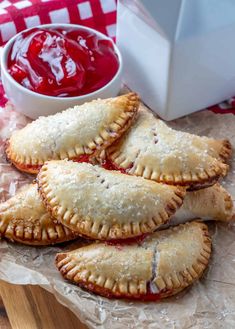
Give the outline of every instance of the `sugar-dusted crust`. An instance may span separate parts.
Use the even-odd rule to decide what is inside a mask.
[[[184,222],[187,220],[197,218],[199,217],[205,220],[211,220],[228,221],[232,220],[234,214],[233,203],[231,195],[218,183],[210,187],[200,190],[186,193],[182,207],[179,209],[177,211],[171,219],[169,223],[172,224],[176,224]]]
[[[191,188],[205,185],[212,184],[221,176],[224,176],[227,172],[229,166],[222,162],[229,157],[231,153],[231,144],[227,141],[219,141],[205,137],[201,137],[183,132],[174,130],[168,127],[162,120],[158,119],[142,105],[137,115],[137,119],[129,131],[127,132],[117,141],[106,150],[107,159],[118,169],[125,170],[130,174],[139,176],[159,182],[176,185],[183,185]]]
[[[185,193],[185,188],[159,184],[142,178],[122,174],[116,171],[108,171],[100,167],[85,163],[77,163],[65,160],[59,161],[50,161],[43,166],[38,176],[39,190],[45,205],[55,218],[71,229],[81,234],[91,238],[104,240],[115,239],[123,239],[141,235],[145,233],[152,232],[162,224],[166,222],[173,213],[181,206],[183,197]]]
[[[71,240],[75,238],[76,234],[66,227],[54,220],[46,210],[39,196],[36,184],[30,184],[23,187],[16,195],[0,205],[0,236],[18,242],[29,245],[48,245]]]
[[[8,141],[6,147],[6,154],[8,159],[20,170],[31,173],[37,173],[45,161],[53,159],[78,159],[85,155],[93,157],[99,152],[104,149],[123,134],[130,126],[137,112],[139,104],[139,97],[134,93],[130,93],[125,95],[113,98],[103,100],[99,99],[67,110],[48,117],[41,117],[20,130],[14,132]]]
[[[191,222],[174,228],[155,233],[144,240],[142,244],[120,245],[109,245],[102,243],[94,244],[69,252],[57,254],[56,259],[56,265],[63,277],[93,292],[109,298],[124,298],[150,300],[159,299],[173,295],[179,292],[200,278],[208,263],[211,251],[211,243],[206,225],[198,222]]]
[[[184,133],[186,138],[191,138],[192,135],[193,137],[193,142],[194,144],[199,150],[207,152],[209,155],[213,157],[226,163],[228,161],[232,154],[232,146],[228,139],[222,140],[218,140],[204,136],[200,136],[188,134],[189,133]]]
[[[158,290],[177,290],[177,292],[185,288],[199,278],[205,269],[207,267],[211,252],[211,240],[209,237],[208,229],[205,224],[196,222],[191,222],[163,231],[156,232],[153,237],[148,238],[150,245],[155,239],[158,241],[157,248],[158,255],[156,273],[153,281],[156,285]]]

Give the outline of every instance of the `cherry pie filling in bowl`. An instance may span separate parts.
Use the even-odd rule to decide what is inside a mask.
[[[30,90],[40,94],[57,97],[74,97],[88,94],[100,89],[109,83],[116,74],[119,68],[119,61],[112,42],[89,30],[78,28],[54,28],[34,28],[21,33],[14,42],[8,58],[8,71],[13,78],[24,87]]]

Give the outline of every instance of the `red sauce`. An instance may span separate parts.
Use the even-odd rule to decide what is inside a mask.
[[[25,164],[26,165],[22,164],[22,167],[22,168],[34,170],[36,171],[37,169],[39,171],[41,169],[42,165],[39,165]],[[20,167],[21,165],[21,164],[19,165]]]
[[[105,169],[110,170],[114,170],[119,171],[124,174],[128,174],[128,172],[127,171],[133,167],[133,162],[132,165],[131,163],[129,167],[124,169],[125,168],[120,168],[114,163],[108,159],[105,159],[102,164],[102,167]]]
[[[112,245],[116,247],[118,248],[116,249],[122,250],[125,245],[137,244],[141,244],[150,233],[146,233],[139,236],[130,238],[122,239],[115,239],[104,242],[108,245]]]
[[[12,163],[17,167],[15,168],[17,168],[21,171],[27,172],[30,173],[38,173],[42,166],[43,165],[39,165],[25,164],[19,164],[15,162]]]
[[[94,33],[80,29],[60,29],[52,28],[42,29],[34,28],[19,35],[15,41],[11,50],[8,61],[9,72],[16,81],[26,88],[41,94],[60,97],[67,97],[83,95],[96,91],[106,85],[115,75],[118,70],[119,64],[117,55],[114,50],[112,42],[99,36]]]
[[[147,287],[147,293],[145,294],[133,294],[133,295],[121,293],[122,292],[116,292],[114,293],[110,290],[106,288],[98,286],[98,285],[91,283],[84,282],[80,282],[79,285],[95,293],[97,293],[107,298],[111,298],[126,299],[140,301],[158,301],[162,299],[162,298],[172,294],[173,290],[165,289],[157,293],[153,293],[151,292],[149,287]]]
[[[80,163],[85,162],[89,163],[90,161],[90,156],[92,155],[82,154],[84,155],[80,155],[79,157],[72,158],[71,160],[75,162],[79,162]]]

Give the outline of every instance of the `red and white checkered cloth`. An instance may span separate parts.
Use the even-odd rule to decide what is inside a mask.
[[[27,28],[31,28],[40,24],[57,23],[70,23],[84,25],[95,29],[115,39],[116,31],[116,0],[35,0],[0,0],[0,47],[4,45],[9,39],[17,33]],[[4,106],[7,100],[0,80],[0,106]]]
[[[30,28],[40,24],[57,23],[71,23],[85,25],[95,29],[112,37],[115,37],[116,27],[116,0],[59,0],[9,0],[0,1],[0,46],[17,33],[27,28]]]
[[[0,2],[0,47],[4,45],[9,39],[17,33],[27,28],[31,28],[40,24],[57,23],[71,23],[84,25],[95,29],[115,39],[116,31],[116,4],[117,0],[4,0]],[[235,113],[235,97],[228,101],[210,108],[215,113]],[[0,81],[0,106],[3,106],[7,100],[4,95],[4,90]]]

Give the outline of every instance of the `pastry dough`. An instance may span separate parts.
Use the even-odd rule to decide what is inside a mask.
[[[29,245],[48,245],[75,239],[76,234],[53,219],[46,210],[39,196],[37,189],[37,184],[31,184],[23,187],[16,195],[0,205],[0,236],[2,237]]]
[[[233,207],[233,203],[231,195],[218,183],[210,187],[196,191],[191,192],[187,192],[182,206],[174,215],[166,225],[177,225],[191,219],[199,218],[199,217],[203,220],[209,220],[228,221],[232,220],[233,215],[235,220]]]
[[[185,185],[191,188],[201,188],[202,186],[211,185],[221,176],[226,174],[228,167],[223,161],[229,157],[231,153],[231,145],[227,140],[221,141],[205,137],[201,137],[169,128],[162,120],[158,119],[141,104],[136,121],[130,130],[106,150],[107,158],[114,168],[124,170],[128,173],[139,176],[159,182],[178,185]]]
[[[7,157],[19,170],[31,173],[37,173],[45,161],[53,159],[72,159],[76,161],[88,161],[90,156],[94,156],[109,145],[115,140],[131,125],[139,106],[139,100],[137,94],[130,93],[119,97],[102,100],[96,100],[67,110],[48,117],[41,117],[20,130],[13,133],[7,143],[6,150]]]
[[[100,167],[85,163],[77,163],[70,161],[62,160],[64,161],[50,161],[43,166],[38,177],[39,190],[45,204],[54,217],[58,219],[62,224],[79,233],[85,236],[96,239],[122,239],[141,235],[145,233],[152,232],[162,224],[166,222],[173,213],[181,206],[183,197],[185,193],[184,188],[160,184],[138,177],[122,174],[116,171],[108,171]]]
[[[195,222],[190,222],[171,229],[157,232],[146,238],[142,243],[138,243],[113,245],[103,243],[93,244],[73,251],[58,254],[56,258],[56,265],[65,279],[67,279],[95,293],[108,297],[127,298],[149,300],[159,299],[176,294],[191,284],[200,277],[207,266],[211,252],[211,240],[208,235],[208,230],[206,224]]]

